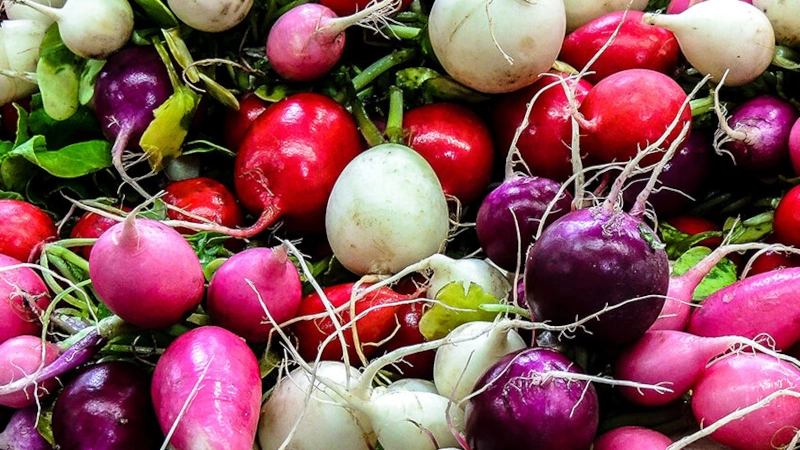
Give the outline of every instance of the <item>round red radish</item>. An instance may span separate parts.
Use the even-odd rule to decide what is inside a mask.
[[[230,109],[226,110],[223,127],[224,141],[228,149],[235,152],[239,147],[251,124],[271,105],[253,93],[247,93],[239,99],[239,110]]]
[[[404,115],[403,124],[406,134],[406,144],[424,157],[435,171],[445,193],[456,197],[464,204],[469,204],[483,194],[489,182],[494,158],[494,149],[491,135],[487,126],[478,115],[466,107],[452,103],[433,103],[413,109]]]
[[[80,239],[87,238],[94,239],[98,238],[108,229],[119,222],[118,221],[92,212],[85,212],[75,224],[70,234],[70,238],[76,238]],[[72,250],[80,252],[83,257],[88,260],[93,246],[81,246]],[[115,207],[119,208],[123,211],[130,212],[132,208],[125,206],[116,205]]]
[[[25,201],[10,199],[0,199],[0,254],[9,256],[24,262],[30,261],[36,258],[43,243],[57,238],[58,232],[53,219],[39,207]]]
[[[507,155],[518,128],[523,122],[529,103],[537,93],[541,92],[532,109],[528,120],[529,124],[522,132],[516,144],[521,156],[533,175],[551,179],[557,181],[564,181],[572,175],[571,151],[569,147],[572,137],[572,125],[568,99],[562,86],[557,84],[544,91],[545,87],[553,83],[556,79],[552,77],[543,77],[539,81],[525,88],[498,97],[492,107],[492,128],[500,155]],[[579,106],[592,86],[585,80],[578,81],[568,80],[566,84],[575,90],[576,100]],[[563,79],[568,74],[552,72]]]
[[[687,96],[679,84],[671,78],[659,72],[647,69],[627,69],[608,76],[592,88],[581,105],[580,110],[585,120],[581,124],[582,132],[581,149],[587,152],[590,158],[601,163],[626,161],[636,155],[639,150],[656,141],[662,136],[678,114]],[[680,114],[680,120],[660,147],[666,149],[678,136],[685,123],[691,123],[691,110],[687,105]],[[655,153],[644,159],[644,165],[659,160],[663,153]]]
[[[426,309],[424,303],[411,303],[400,306],[396,316],[398,328],[389,340],[380,347],[380,351],[389,352],[399,348],[422,343],[425,339],[419,328],[419,322]],[[436,352],[432,351],[420,352],[404,357],[402,361],[396,363],[391,370],[399,373],[405,378],[431,379],[433,375],[433,366]]]
[[[236,193],[245,208],[254,214],[261,215],[256,231],[261,231],[282,218],[289,231],[320,231],[324,229],[325,209],[335,181],[346,165],[362,151],[362,140],[353,117],[344,107],[328,97],[313,93],[299,93],[286,98],[273,105],[254,122],[244,139],[236,157],[234,172]]]
[[[58,358],[59,350],[57,346],[49,342],[45,344],[44,362],[42,359],[42,341],[40,336],[22,335],[7,340],[0,345],[0,385],[4,385],[29,375],[45,365],[49,364]],[[37,397],[41,398],[53,393],[57,389],[58,381],[54,377],[34,387],[33,384],[20,391],[0,396],[0,405],[15,408],[23,408],[37,403]]]
[[[326,6],[335,12],[339,16],[344,16],[356,13],[357,11],[361,11],[369,5],[371,0],[321,0],[319,3]],[[412,2],[412,0],[402,0],[400,10],[406,9]]]
[[[773,228],[775,235],[775,239],[780,243],[796,247],[800,247],[800,186],[795,186],[786,193],[776,208],[773,220]]]
[[[233,193],[221,183],[213,179],[205,177],[198,177],[175,182],[168,185],[165,189],[165,194],[162,198],[165,202],[198,216],[227,227],[238,227],[244,223],[244,215]],[[175,220],[185,220],[197,222],[197,220],[170,209],[167,213],[168,218]],[[192,230],[177,227],[176,231],[185,234],[194,234]]]
[[[750,269],[747,273],[747,276],[752,276],[770,271],[783,269],[791,267],[796,267],[800,266],[800,257],[796,254],[779,253],[771,251],[767,251],[757,257],[752,263]]]
[[[567,35],[561,50],[560,59],[578,69],[584,68],[607,42],[619,26],[619,30],[613,41],[592,64],[585,78],[593,84],[612,74],[622,70],[638,68],[654,70],[671,76],[676,71],[680,49],[673,33],[663,28],[647,25],[642,22],[643,13],[638,11],[618,11],[606,14],[591,21]]]
[[[31,310],[29,303],[36,305],[37,309],[43,310],[48,307],[50,300],[46,286],[40,277],[34,270],[24,267],[9,269],[10,266],[21,264],[19,260],[0,254],[0,344],[11,338],[21,335],[39,335],[42,328],[41,320],[38,315]]]

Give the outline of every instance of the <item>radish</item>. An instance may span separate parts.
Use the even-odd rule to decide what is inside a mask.
[[[44,310],[48,307],[50,300],[46,285],[36,272],[27,267],[21,267],[21,262],[11,257],[0,254],[0,325],[0,344],[15,336],[24,335],[40,335],[42,328],[42,320],[29,304],[33,304],[36,310]]]
[[[778,44],[790,47],[798,47],[800,44],[800,6],[797,2],[770,0],[752,0],[752,4],[757,8],[764,12],[770,21],[774,30],[776,39]]]
[[[427,309],[427,305],[420,302],[416,302],[400,306],[395,316],[397,321],[396,330],[379,348],[377,354],[384,354],[403,347],[413,346],[425,342],[425,337],[420,331],[419,324],[422,316]],[[423,379],[430,384],[432,388],[431,392],[438,393],[433,382],[426,381],[432,379],[433,367],[436,353],[432,351],[422,351],[407,356],[387,369],[403,377],[393,385],[407,379]]]
[[[596,438],[593,445],[593,450],[624,450],[630,448],[635,448],[639,450],[666,450],[672,442],[670,438],[659,432],[647,428],[636,426],[622,426],[606,432]]]
[[[428,30],[432,49],[447,73],[462,84],[484,93],[499,93],[515,91],[533,83],[554,64],[565,36],[566,20],[563,0],[546,0],[534,2],[501,1],[486,3],[481,0],[436,0],[429,14]]]
[[[773,225],[774,237],[778,242],[796,247],[800,247],[800,187],[795,186],[785,193],[777,205],[773,219]]]
[[[471,284],[475,284],[481,287],[483,291],[500,300],[507,298],[511,289],[509,281],[501,272],[484,260],[473,258],[454,259],[440,254],[435,254],[420,263],[432,271],[428,285],[427,294],[434,299],[443,288],[453,283],[459,283],[462,287],[465,296],[468,292]],[[421,270],[418,266],[416,270]]]
[[[167,4],[177,18],[191,27],[201,31],[214,33],[229,30],[243,21],[247,16],[253,4],[253,0],[167,0]]]
[[[574,67],[585,68],[592,61],[585,78],[593,84],[614,73],[628,69],[650,69],[671,76],[677,69],[678,58],[680,54],[678,43],[673,33],[663,28],[650,26],[642,23],[643,13],[638,11],[620,11],[606,14],[594,19],[568,34],[564,41],[559,59]],[[595,60],[595,55],[606,45],[611,36],[616,30],[613,40]]]
[[[369,6],[371,0],[321,0],[319,3],[333,10],[337,15],[342,16],[350,15],[362,10]],[[403,0],[398,10],[404,10],[413,2],[410,0]]]
[[[171,183],[164,188],[165,193],[161,200],[196,217],[188,217],[175,209],[168,209],[167,214],[168,219],[177,220],[198,221],[197,217],[228,227],[236,227],[244,224],[244,215],[233,193],[224,185],[218,181],[207,177],[196,177]],[[185,228],[177,228],[176,231],[185,234],[193,234],[192,230]]]
[[[31,374],[41,367],[46,365],[57,359],[59,354],[59,348],[50,342],[43,343],[39,336],[21,335],[9,339],[0,344],[0,385],[5,385]],[[57,387],[57,380],[51,379],[35,385],[29,384],[22,390],[6,394],[0,394],[0,405],[15,408],[22,408],[36,404],[43,397],[53,393]]]
[[[53,446],[44,438],[36,428],[39,418],[39,406],[31,406],[23,409],[18,409],[14,412],[4,430],[0,435],[0,448],[11,450],[53,450]]]
[[[138,219],[131,212],[124,221],[111,227],[97,240],[90,254],[89,271],[93,286],[99,297],[108,308],[122,319],[140,327],[149,328],[166,327],[177,323],[202,300],[205,280],[199,260],[193,249],[178,232],[153,219]],[[168,267],[173,276],[169,276],[163,271]]]
[[[436,253],[443,247],[449,230],[447,203],[438,178],[428,162],[417,153],[403,145],[387,143],[374,147],[355,158],[344,170],[336,181],[330,196],[325,214],[325,228],[329,243],[336,257],[344,267],[356,274],[393,274],[410,265]]]
[[[237,151],[247,132],[254,121],[258,117],[271,105],[253,93],[247,93],[238,99],[240,108],[236,109],[225,109],[225,116],[223,120],[223,129],[224,141],[227,148],[232,151]]]
[[[24,262],[36,259],[43,244],[57,238],[58,232],[52,218],[40,208],[26,201],[11,199],[0,199],[0,244],[0,254],[6,255]]]
[[[104,216],[93,212],[87,211],[78,220],[73,227],[70,233],[70,238],[77,239],[95,239],[100,237],[103,233],[114,225],[118,223],[118,221],[109,217]],[[88,261],[93,245],[88,246],[82,246],[73,250],[80,253]],[[118,205],[116,206],[122,213],[130,212],[132,208],[126,206]]]
[[[399,7],[399,0],[381,0],[372,3],[364,9],[350,16],[340,17],[331,9],[324,5],[313,3],[300,4],[283,13],[271,27],[266,44],[266,54],[271,67],[282,77],[290,81],[305,82],[316,80],[328,73],[341,60],[346,40],[345,30],[353,25],[360,25],[367,28],[377,28],[380,22]]]
[[[648,3],[646,0],[612,0],[600,2],[589,0],[564,0],[567,24],[567,31],[571,32],[594,19],[615,11],[622,11],[629,9],[632,11],[644,11]]]
[[[288,257],[287,250],[283,245],[273,248],[252,248],[239,252],[224,262],[214,273],[209,283],[206,307],[212,323],[235,333],[251,343],[267,341],[271,335],[272,326],[267,320],[263,309],[268,308],[271,314],[279,324],[296,316],[302,298],[302,288],[299,273]]]
[[[71,0],[59,8],[55,8],[43,5],[32,0],[8,0],[14,3],[18,3],[50,17],[58,23],[60,35],[66,47],[78,56],[89,59],[106,59],[113,53],[121,49],[128,41],[133,31],[134,23],[134,14],[128,0]]]
[[[790,133],[788,145],[789,147],[790,157],[795,174],[800,174],[800,119],[798,119],[792,127]]]
[[[662,14],[646,13],[642,19],[644,23],[659,26],[671,31],[675,34],[683,54],[691,65],[702,74],[711,75],[713,80],[719,82],[725,72],[730,71],[725,82],[730,86],[739,86],[752,82],[762,74],[771,63],[775,49],[775,34],[767,16],[751,4],[737,0],[706,0],[691,7],[679,14]],[[722,16],[726,20],[719,20]]]
[[[167,436],[167,441],[177,449],[186,450],[216,449],[251,450],[256,435],[261,397],[261,381],[258,362],[251,349],[239,338],[229,331],[213,326],[203,326],[184,333],[172,342],[158,361],[152,379],[151,397],[161,429]]]
[[[35,20],[46,26],[50,25],[54,21],[52,17],[43,14],[31,8],[21,4],[9,1],[5,1],[4,4],[6,14],[8,19],[17,20],[23,20],[27,19],[31,20]],[[55,8],[61,8],[66,2],[66,0],[34,0],[38,3]]]
[[[39,49],[42,44],[47,27],[38,21],[29,19],[21,19],[17,20],[5,20],[0,23],[0,47],[4,47],[0,52],[0,69],[6,70],[17,75],[13,77],[0,74],[0,86],[7,84],[0,95],[0,104],[4,104],[10,101],[18,101],[38,91],[38,84],[25,77],[35,74],[39,58]]]

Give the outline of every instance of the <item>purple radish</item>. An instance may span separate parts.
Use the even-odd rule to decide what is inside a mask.
[[[0,254],[0,344],[15,336],[24,335],[36,335],[40,334],[42,327],[40,319],[26,303],[34,303],[39,310],[46,309],[49,304],[49,296],[45,284],[35,271],[26,267],[9,268],[23,263],[12,257]]]
[[[249,342],[265,342],[269,339],[273,326],[269,321],[264,309],[268,309],[275,322],[280,323],[291,319],[296,316],[302,297],[302,286],[297,269],[288,258],[288,251],[284,245],[273,248],[251,248],[238,253],[231,257],[216,270],[209,283],[207,297],[207,309],[213,323],[242,337]]]
[[[790,157],[795,174],[800,176],[800,119],[796,120],[791,129],[788,144]]]
[[[342,56],[346,39],[345,30],[352,25],[362,25],[370,27],[370,23],[380,22],[381,17],[393,13],[400,5],[400,0],[381,0],[350,16],[340,18],[333,10],[321,4],[309,3],[298,5],[281,15],[271,28],[266,42],[266,53],[271,67],[281,76],[289,81],[302,82],[313,81],[325,75],[338,63]]]
[[[0,385],[5,385],[24,378],[57,359],[60,351],[57,346],[49,342],[45,343],[44,360],[41,337],[26,335],[21,335],[9,339],[0,345]],[[35,385],[27,383],[21,389],[7,393],[0,394],[0,405],[15,408],[22,408],[33,405],[37,402],[37,397],[42,398],[55,391],[57,383],[54,378]]]
[[[153,373],[151,396],[160,426],[172,446],[181,450],[203,450],[210,449],[251,450],[255,439],[262,393],[260,372],[258,362],[252,350],[238,337],[225,329],[213,326],[203,326],[183,334],[171,343],[159,360]]]
[[[89,261],[92,284],[99,297],[108,308],[122,319],[142,328],[161,328],[176,324],[202,301],[205,284],[203,270],[197,255],[187,241],[175,230],[155,220],[149,219],[138,219],[131,212],[125,220],[111,227],[99,237],[92,250]]]
[[[596,438],[594,443],[593,450],[625,450],[629,449],[644,450],[666,450],[673,442],[670,438],[663,434],[654,430],[638,426],[623,426],[606,432]]]
[[[715,139],[715,147],[722,152],[729,152],[736,165],[748,170],[758,171],[776,169],[786,162],[789,155],[789,138],[791,129],[799,115],[797,109],[789,102],[773,96],[763,95],[747,101],[738,106],[726,122],[721,118],[720,128]]]
[[[82,370],[67,384],[55,402],[52,418],[52,429],[55,442],[60,450],[77,450],[81,449],[108,450],[129,448],[150,449],[160,442],[160,435],[150,399],[150,375],[141,367],[132,363],[121,361],[109,361],[88,366]]]
[[[476,222],[476,231],[481,246],[488,257],[500,267],[508,271],[515,271],[518,265],[519,255],[525,255],[538,232],[541,221],[551,201],[553,204],[545,221],[546,226],[571,210],[572,196],[567,192],[559,194],[560,184],[555,181],[541,177],[511,176],[485,197],[478,211]]]
[[[521,350],[505,356],[487,370],[475,386],[475,392],[481,392],[468,400],[465,410],[465,434],[467,442],[472,450],[525,450],[535,448],[569,450],[584,450],[589,448],[595,436],[599,421],[599,406],[595,387],[586,381],[569,378],[570,374],[581,374],[576,365],[562,354],[552,349],[538,347]]]
[[[49,444],[45,438],[40,434],[36,428],[36,424],[39,412],[39,408],[35,405],[22,409],[18,409],[12,416],[5,429],[0,435],[0,449],[7,450],[52,450],[53,446]]]

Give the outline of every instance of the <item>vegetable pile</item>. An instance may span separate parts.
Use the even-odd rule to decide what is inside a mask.
[[[503,0],[0,0],[0,449],[351,450],[709,449],[759,450],[800,448],[800,9],[784,0],[515,1]]]

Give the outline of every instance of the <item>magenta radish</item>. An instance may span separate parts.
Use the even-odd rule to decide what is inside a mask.
[[[540,177],[513,176],[506,179],[483,199],[479,209],[476,220],[476,231],[481,247],[489,258],[500,267],[508,271],[515,271],[538,232],[541,220],[545,220],[545,227],[571,210],[572,196],[567,192],[560,193],[561,186],[555,181]]]
[[[570,379],[570,375],[581,373],[577,366],[563,355],[550,348],[530,348],[506,355],[487,370],[475,386],[476,394],[467,402],[465,414],[466,421],[465,432],[466,440],[472,450],[509,450],[537,448],[576,450],[589,448],[595,436],[599,420],[599,408],[597,395],[594,386],[581,379]]]
[[[266,342],[271,335],[272,326],[263,310],[267,308],[276,322],[281,323],[296,317],[302,296],[302,288],[299,274],[296,268],[289,259],[286,247],[279,246],[274,248],[250,248],[236,254],[224,262],[214,273],[209,283],[206,308],[213,324],[229,330],[242,337],[249,342]]]
[[[646,13],[643,17],[643,23],[662,27],[674,33],[683,54],[691,65],[703,75],[711,75],[713,80],[719,82],[726,71],[729,71],[725,84],[732,86],[740,86],[753,81],[761,75],[771,63],[775,49],[775,34],[767,16],[757,8],[747,2],[726,0],[706,0],[695,5],[679,14],[664,14]]]
[[[799,115],[797,108],[789,102],[770,95],[763,95],[751,99],[737,106],[729,119],[720,118],[721,122],[715,140],[715,147],[719,153],[729,153],[736,165],[748,170],[769,170],[778,168],[786,162],[789,155],[789,138],[791,130]]]
[[[46,242],[57,238],[58,232],[53,219],[42,209],[26,201],[11,199],[0,199],[0,244],[0,254],[9,256],[23,262],[33,260],[38,256],[41,246]]]
[[[535,82],[543,72],[547,72],[556,60],[565,35],[566,23],[564,4],[562,0],[549,0],[533,2],[492,2],[487,4],[479,0],[436,0],[429,14],[428,30],[431,44],[436,56],[449,75],[466,86],[485,93],[499,93],[515,91]]]
[[[589,0],[564,0],[567,24],[567,31],[571,32],[594,19],[615,11],[622,11],[629,9],[632,11],[644,11],[648,2],[645,0],[612,0],[600,2]]]
[[[698,423],[707,428],[724,423],[722,427],[714,431],[709,437],[733,450],[766,450],[781,448],[791,441],[800,423],[800,369],[788,363],[767,355],[744,352],[721,358],[711,365],[696,385],[692,398],[692,410]],[[762,406],[756,404],[769,396],[785,389],[798,395],[778,396]],[[741,416],[736,420],[722,419],[730,414]],[[756,407],[747,412],[752,405]]]
[[[795,174],[800,174],[800,119],[798,119],[791,128],[790,133],[788,144],[791,162],[794,170]]]
[[[258,362],[252,351],[239,337],[224,329],[212,326],[203,326],[184,333],[172,342],[158,361],[152,379],[151,397],[159,424],[171,445],[180,450],[200,450],[224,448],[234,450],[250,450],[254,442],[258,423],[261,394],[261,381]]]
[[[647,428],[636,426],[622,426],[606,432],[596,438],[593,445],[593,450],[623,450],[633,448],[640,450],[665,450],[672,444],[673,440],[661,433]]]
[[[773,0],[752,0],[753,5],[765,13],[771,24],[774,30],[777,43],[789,47],[798,47],[800,44],[800,6],[797,2]]]
[[[36,371],[57,359],[59,355],[58,347],[48,341],[43,346],[41,336],[22,335],[11,338],[0,344],[0,385],[6,385],[32,374]],[[0,394],[0,405],[15,408],[22,408],[36,404],[39,398],[52,394],[58,386],[56,379],[51,379],[38,384],[29,384],[22,390],[5,394]]]
[[[89,260],[89,273],[98,296],[109,309],[125,321],[144,328],[158,328],[174,325],[199,304],[203,297],[205,280],[199,258],[187,241],[175,230],[157,221],[150,219],[137,219],[132,212],[124,221],[113,226],[100,236],[92,249]]]
[[[374,27],[373,23],[379,22],[397,9],[400,5],[399,0],[381,0],[350,16],[340,17],[331,9],[325,5],[313,3],[299,4],[281,15],[271,28],[266,42],[266,54],[271,67],[281,76],[289,81],[302,82],[313,81],[327,74],[340,60],[344,50],[346,39],[345,30],[354,25]]]
[[[37,313],[31,306],[40,311],[46,309],[50,302],[49,294],[46,286],[41,278],[33,269],[26,267],[13,267],[21,264],[21,262],[13,258],[0,254],[0,344],[15,336],[24,335],[40,335],[42,328],[42,320]]]
[[[351,161],[336,181],[330,196],[325,214],[325,229],[331,249],[344,267],[356,274],[392,274],[438,252],[444,245],[449,229],[449,220],[447,202],[436,174],[424,158],[406,146],[388,143],[369,149]]]
[[[0,433],[0,448],[11,450],[53,450],[53,446],[40,434],[36,427],[39,417],[39,407],[34,405],[23,409],[19,409],[14,412],[2,433]]]
[[[218,32],[225,31],[241,23],[247,16],[253,4],[253,0],[167,0],[167,4],[177,18],[192,28],[206,32]]]

